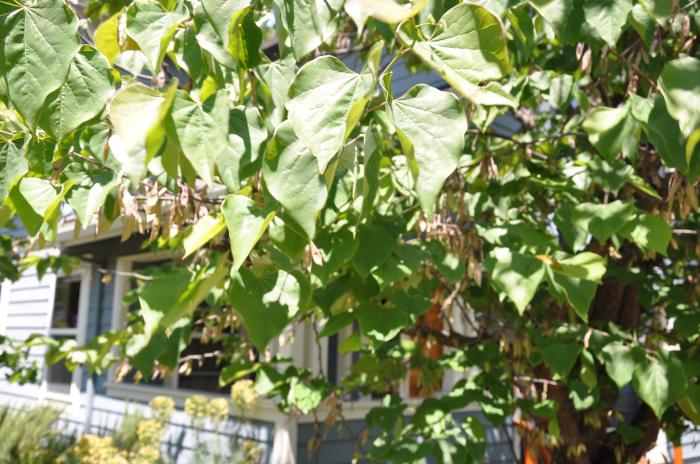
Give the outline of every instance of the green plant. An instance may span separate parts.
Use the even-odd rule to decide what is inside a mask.
[[[138,436],[138,430],[139,424],[143,421],[144,417],[142,411],[135,409],[126,410],[122,416],[121,421],[113,436],[116,448],[126,451],[130,453],[138,448],[139,437]]]
[[[64,446],[68,447],[69,441],[58,438],[58,432],[55,427],[62,411],[46,405],[40,405],[30,408],[25,406],[15,409],[8,405],[1,405],[0,410],[0,457],[0,462],[9,464],[22,463],[48,463],[61,453]]]
[[[75,464],[129,464],[128,453],[119,449],[115,446],[113,437],[101,437],[91,434],[87,434],[80,437],[72,448],[66,454],[64,458],[66,463]]]
[[[507,0],[478,2],[410,0],[187,0],[89,1],[89,8],[74,8],[61,0],[0,1],[0,222],[21,221],[29,247],[13,239],[2,239],[1,275],[17,277],[20,253],[56,239],[61,211],[71,208],[80,226],[98,223],[100,232],[120,220],[124,240],[139,230],[144,249],[170,251],[184,259],[136,279],[128,327],[101,335],[81,348],[39,337],[30,344],[49,344],[49,361],[84,362],[97,373],[120,361],[137,369],[136,379],[168,374],[214,358],[223,366],[220,383],[226,386],[255,374],[255,395],[273,398],[284,413],[312,414],[327,409],[329,424],[342,415],[344,399],[366,394],[384,398],[365,418],[378,436],[357,453],[370,461],[482,461],[485,449],[485,424],[457,413],[475,404],[494,428],[516,413],[558,462],[637,461],[662,429],[676,441],[691,423],[700,423],[700,377],[697,363],[700,311],[698,182],[700,178],[700,3],[694,0]],[[197,327],[197,310],[205,300],[211,310],[200,341],[212,337],[221,347],[196,360],[182,354]],[[442,78],[444,89],[422,83],[405,90],[396,75],[405,71],[429,71]],[[283,355],[292,336],[301,332],[316,340],[304,345],[304,366]],[[337,345],[335,356],[344,357],[345,375],[332,378],[318,350]],[[642,401],[630,414],[621,414],[618,400],[630,390]],[[185,406],[193,422],[206,421],[206,399]],[[39,273],[61,257],[30,259]],[[399,393],[409,390],[417,404]]]

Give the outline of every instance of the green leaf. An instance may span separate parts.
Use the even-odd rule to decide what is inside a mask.
[[[268,235],[276,247],[280,249],[287,256],[295,260],[299,258],[308,244],[308,239],[302,231],[296,225],[292,226],[285,222],[277,215],[269,226]]]
[[[663,25],[667,18],[673,14],[673,0],[640,0],[640,5],[656,20],[658,24]]]
[[[631,0],[585,0],[583,7],[586,21],[598,35],[613,49],[621,35],[627,21],[627,17],[633,5]]]
[[[60,143],[66,136],[86,123],[101,114],[109,97],[114,93],[109,68],[109,64],[101,54],[91,47],[84,46],[74,58],[71,64],[66,81],[59,89],[48,97],[45,105],[39,117],[39,125]]]
[[[154,279],[146,282],[139,293],[140,313],[144,318],[146,334],[150,336],[160,329],[167,329],[183,318],[191,317],[195,310],[211,291],[221,283],[228,273],[228,263],[225,256],[221,255],[216,261],[195,272],[182,266],[178,266],[165,272],[157,274]]]
[[[626,226],[620,231],[621,235],[629,238],[635,242],[640,248],[648,252],[653,251],[661,254],[667,256],[667,249],[672,237],[672,228],[658,215],[644,212],[637,215],[637,218]]]
[[[683,395],[678,401],[678,405],[685,415],[696,424],[700,424],[700,385],[694,384],[689,384]]]
[[[179,2],[174,11],[168,11],[156,0],[140,0],[131,4],[126,11],[127,35],[133,39],[146,56],[149,69],[154,76],[159,72],[161,63],[179,25],[189,17],[189,13],[183,3]]]
[[[648,47],[651,43],[656,28],[656,24],[653,18],[649,14],[647,10],[640,4],[635,4],[632,9],[628,19],[630,23]]]
[[[365,135],[365,141],[363,149],[364,160],[363,165],[362,190],[362,204],[360,217],[358,220],[369,216],[374,206],[379,189],[379,177],[380,165],[382,158],[382,154],[377,144],[376,135],[370,126]]]
[[[553,237],[545,231],[526,222],[517,220],[510,221],[506,224],[498,225],[487,229],[477,224],[476,227],[477,233],[488,242],[495,245],[511,248],[518,248],[525,245],[529,251],[536,252],[545,252],[557,248],[556,243]]]
[[[568,342],[564,343],[549,340],[541,346],[538,346],[542,354],[543,359],[552,372],[562,378],[566,378],[577,360],[582,348],[581,344]]]
[[[606,204],[581,203],[572,209],[570,216],[570,222],[573,227],[584,234],[578,234],[575,239],[571,242],[574,250],[579,250],[585,241],[585,234],[589,233],[595,237],[600,243],[604,243],[612,236],[634,219],[635,213],[635,207],[630,203],[624,203],[619,200]],[[568,240],[574,237],[567,237]]]
[[[119,36],[119,28],[123,12],[121,10],[99,24],[94,33],[94,41],[95,47],[99,52],[103,54],[110,64],[114,62],[122,51]]]
[[[402,29],[399,33],[400,40],[408,47],[412,47],[412,52],[448,82],[454,89],[474,103],[488,105],[503,105],[516,106],[515,100],[502,89],[486,86],[479,86],[478,83],[501,78],[510,72],[511,66],[506,43],[506,36],[500,19],[485,7],[474,4],[461,3],[446,12],[440,20],[438,28],[429,40],[420,40],[412,33]]]
[[[231,247],[234,258],[233,271],[238,270],[262,236],[275,215],[275,211],[267,212],[267,213],[257,206],[254,201],[247,197],[242,195],[228,195],[221,208],[228,228]]]
[[[322,337],[329,337],[339,332],[344,328],[351,324],[355,318],[354,313],[350,311],[346,311],[331,317],[325,325],[319,335]]]
[[[109,145],[113,155],[121,163],[122,171],[130,177],[133,183],[137,183],[145,177],[147,170],[146,165],[161,147],[165,137],[163,122],[170,108],[176,90],[175,86],[170,87],[164,94],[141,84],[132,84],[119,90],[108,106],[109,119],[112,126],[112,135],[109,140]]]
[[[638,144],[638,122],[631,116],[628,104],[617,108],[597,107],[591,112],[583,123],[583,128],[589,135],[589,139],[598,151],[606,160],[611,161],[620,153],[629,158],[636,159],[636,152]]]
[[[572,257],[557,261],[552,267],[554,271],[573,278],[591,281],[600,283],[602,278],[606,271],[606,259],[598,254],[590,252],[582,252]]]
[[[22,176],[28,172],[29,166],[24,155],[24,147],[11,143],[0,143],[0,199],[5,202],[9,193]]]
[[[332,231],[325,230],[316,237],[314,243],[317,247],[322,259],[322,263],[318,269],[314,269],[315,273],[325,282],[332,274],[339,270],[342,266],[353,258],[359,246],[359,242],[355,238],[352,233],[346,226],[340,229]]]
[[[286,122],[276,128],[273,138],[267,148],[262,168],[263,176],[267,187],[271,194],[286,210],[289,215],[301,228],[308,238],[312,238],[315,234],[315,224],[317,214],[325,204],[328,194],[325,183],[318,170],[318,162],[301,140],[297,138],[289,122]]]
[[[528,0],[528,2],[547,23],[553,28],[556,33],[564,42],[573,43],[578,40],[580,33],[581,25],[584,20],[582,8],[582,3],[574,0]]]
[[[356,352],[361,350],[363,346],[361,336],[359,332],[354,332],[346,338],[339,344],[338,348],[338,352],[342,354],[348,354],[346,353]]]
[[[592,180],[607,190],[617,195],[619,191],[625,184],[633,180],[634,172],[634,168],[623,161],[618,159],[614,159],[609,162],[594,156],[588,163],[588,173]]]
[[[636,345],[629,346],[619,341],[615,341],[606,345],[602,350],[602,356],[607,374],[615,383],[620,389],[631,382],[635,366],[643,360],[644,354],[643,349]]]
[[[673,118],[679,121],[681,132],[688,138],[696,129],[700,128],[700,59],[689,57],[683,57],[666,63],[659,79],[659,88],[665,100],[668,111]]]
[[[569,104],[574,86],[574,81],[573,76],[567,74],[562,74],[551,79],[548,100],[553,106],[563,112]]]
[[[202,0],[202,5],[209,21],[217,35],[222,41],[223,46],[228,49],[229,45],[227,39],[229,36],[230,27],[234,13],[241,11],[250,5],[250,0]]]
[[[354,311],[362,332],[372,341],[375,348],[386,342],[392,340],[404,328],[411,324],[405,312],[397,308],[385,306],[380,306],[372,302],[364,301]]]
[[[347,0],[344,5],[346,10],[356,22],[360,21],[363,25],[367,17],[372,17],[382,22],[393,24],[399,23],[416,15],[426,4],[428,0],[412,0],[407,3],[398,3],[393,0]]]
[[[464,135],[467,129],[467,123],[464,111],[458,99],[450,93],[441,91],[429,86],[420,84],[413,87],[400,98],[392,102],[390,106],[393,123],[399,132],[403,148],[410,161],[411,170],[415,178],[415,188],[422,209],[430,214],[434,211],[435,202],[445,180],[456,168],[464,146]]]
[[[196,30],[196,38],[201,48],[208,52],[221,64],[231,69],[235,69],[235,63],[229,51],[229,29],[232,17],[235,13],[250,5],[250,0],[204,0],[194,5],[194,19]]]
[[[71,185],[70,182],[65,183],[60,192],[53,186],[50,181],[34,177],[25,177],[19,181],[11,191],[9,196],[18,214],[30,236],[36,235],[45,221],[55,221],[58,217],[61,202],[66,193],[70,190]]]
[[[177,142],[185,156],[199,176],[209,185],[213,185],[214,179],[215,163],[222,155],[228,151],[228,105],[225,94],[221,92],[211,97],[203,104],[193,100],[184,91],[178,91],[175,95],[168,121],[169,135]]]
[[[357,233],[356,240],[358,244],[353,260],[353,264],[357,272],[360,276],[365,277],[376,267],[384,263],[389,257],[396,246],[396,242],[393,236],[382,227],[378,225],[370,224],[366,224],[359,227]]]
[[[306,303],[304,285],[297,276],[281,270],[270,270],[259,277],[254,276],[251,272],[243,268],[236,272],[232,273],[229,291],[229,297],[234,308],[242,315],[251,340],[254,346],[262,353],[270,341],[279,335],[282,331],[304,307]]]
[[[267,140],[268,134],[257,108],[250,108],[236,107],[229,112],[228,145],[227,149],[221,152],[216,160],[219,176],[230,192],[237,192],[240,188],[242,180],[256,173],[260,168],[260,157],[263,146]]]
[[[261,63],[260,47],[263,38],[262,32],[255,22],[253,13],[248,7],[234,13],[231,19],[229,31],[229,50],[239,68],[248,69],[256,66]]]
[[[3,38],[0,47],[0,73],[3,77],[10,100],[31,130],[35,128],[39,113],[47,97],[62,85],[67,76],[71,61],[80,48],[77,35],[78,19],[62,0],[40,0],[29,6],[23,6],[12,13],[0,17],[0,34]]]
[[[496,248],[484,262],[484,266],[490,274],[493,285],[499,291],[503,293],[514,303],[520,314],[523,314],[536,292],[539,285],[543,279],[546,271],[544,262],[527,255],[513,252],[506,248]]]
[[[84,230],[89,226],[98,210],[103,206],[108,196],[119,184],[120,179],[111,170],[107,170],[93,174],[88,178],[85,186],[77,186],[71,190],[67,197],[67,201],[74,210]]]
[[[273,108],[270,117],[270,121],[275,127],[283,121],[286,110],[285,106],[290,85],[295,76],[295,63],[293,57],[289,56],[284,59],[267,64],[263,64],[258,67],[262,79],[260,88],[262,89],[269,102],[268,107]]]
[[[591,281],[570,277],[564,274],[551,272],[549,275],[550,279],[550,284],[554,286],[555,295],[560,293],[569,303],[576,313],[584,322],[588,322],[588,315],[590,306],[596,293],[597,284]]]
[[[316,408],[321,403],[327,392],[326,384],[320,381],[316,382],[317,379],[312,380],[310,385],[301,382],[294,378],[291,383],[292,383],[291,390],[289,398],[290,402],[296,406],[302,414],[308,414]]]
[[[297,136],[306,144],[317,159],[320,171],[324,172],[330,161],[342,148],[345,140],[361,116],[373,86],[373,79],[370,73],[356,74],[334,56],[323,56],[304,65],[298,72],[290,86],[288,100],[286,104],[289,114],[289,120]]]
[[[295,59],[300,60],[334,35],[338,26],[337,18],[339,9],[342,4],[336,1],[300,0],[272,0],[280,13],[281,24],[290,37]]]
[[[226,228],[226,224],[221,216],[217,215],[207,215],[198,219],[188,230],[183,239],[183,244],[185,251],[184,259],[193,253],[214,238]]]
[[[663,161],[666,165],[677,169],[693,182],[700,173],[700,146],[696,148],[689,158],[683,147],[688,148],[677,121],[671,117],[667,109],[665,99],[657,95],[648,119],[648,123],[645,127],[650,141],[657,149]]]
[[[673,354],[665,353],[659,353],[659,359],[653,358],[636,365],[632,379],[633,386],[642,400],[650,406],[656,415],[660,419],[665,411],[683,394],[686,388],[686,379],[682,364]]]

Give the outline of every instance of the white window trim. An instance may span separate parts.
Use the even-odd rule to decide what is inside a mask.
[[[53,291],[49,296],[50,311],[47,323],[47,334],[56,335],[66,335],[75,338],[78,345],[83,345],[86,341],[87,321],[89,314],[90,290],[92,279],[91,267],[82,265],[73,270],[70,276],[80,276],[80,290],[77,323],[76,329],[51,329],[55,300],[56,288],[58,279],[65,276],[62,272],[45,276],[53,280],[52,285]],[[40,400],[48,400],[66,404],[73,408],[78,408],[80,403],[80,387],[83,369],[81,365],[76,367],[72,373],[69,393],[62,393],[49,390],[46,372],[49,366],[44,365],[44,372],[40,387]]]

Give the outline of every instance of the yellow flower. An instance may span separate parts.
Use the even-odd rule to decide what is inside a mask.
[[[156,419],[149,419],[143,420],[138,424],[137,432],[138,442],[143,446],[151,446],[158,447],[162,438],[164,430],[163,422]]]
[[[168,396],[160,395],[153,398],[149,403],[149,405],[153,413],[154,418],[163,422],[168,422],[171,418],[175,408],[174,400]]]
[[[243,449],[243,463],[248,464],[254,464],[259,462],[262,456],[263,449],[259,444],[253,441],[249,440],[245,440],[242,447]]]
[[[208,414],[208,402],[206,397],[202,395],[194,395],[187,398],[185,402],[185,412],[191,419],[196,420],[200,420],[206,418]]]
[[[215,398],[210,401],[208,407],[208,415],[212,421],[217,422],[217,423],[226,420],[229,414],[229,403],[227,399],[223,398]]]
[[[137,450],[136,455],[131,458],[131,464],[153,464],[157,462],[160,458],[160,451],[156,447],[150,446],[142,446]]]
[[[231,387],[231,397],[236,408],[243,413],[253,410],[257,407],[259,400],[259,396],[257,391],[255,388],[253,381],[247,379],[238,381]]]
[[[73,452],[77,460],[80,464],[129,464],[127,460],[120,454],[118,449],[114,445],[113,437],[101,437],[89,434],[81,437],[73,446]]]

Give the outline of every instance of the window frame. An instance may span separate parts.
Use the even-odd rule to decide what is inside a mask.
[[[115,268],[114,289],[112,304],[112,317],[111,326],[113,330],[124,330],[126,326],[128,310],[121,302],[130,288],[129,281],[129,273],[133,271],[134,264],[178,259],[181,254],[165,250],[157,252],[146,252],[118,257]],[[209,397],[227,397],[226,393],[184,388],[178,387],[179,372],[176,368],[170,377],[163,379],[163,385],[152,385],[133,383],[116,382],[116,366],[112,366],[108,371],[108,380],[106,384],[107,394],[110,396],[131,398],[136,392],[140,398],[151,398],[158,395],[166,395],[178,398],[185,398],[194,394],[202,394]]]
[[[52,291],[49,298],[50,306],[46,328],[47,335],[52,336],[73,338],[78,345],[83,345],[86,341],[90,301],[90,294],[92,279],[92,270],[90,266],[82,264],[72,270],[71,275],[67,275],[61,271],[50,275],[52,282]],[[58,284],[59,279],[77,277],[79,278],[80,286],[78,304],[77,324],[75,328],[52,328]],[[67,393],[51,389],[48,380],[48,366],[44,363],[42,379],[40,386],[41,398],[66,403],[74,407],[79,406],[83,370],[83,366],[77,366],[71,374],[71,382]],[[49,278],[48,274],[44,278]]]

